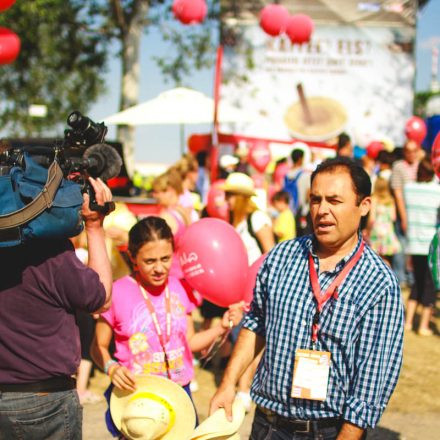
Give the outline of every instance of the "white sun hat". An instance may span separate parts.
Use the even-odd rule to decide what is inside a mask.
[[[231,422],[227,420],[225,412],[223,408],[221,408],[216,411],[209,417],[202,422],[194,431],[191,437],[191,440],[241,440],[238,431],[244,420],[245,414],[245,409],[243,404],[240,399],[236,399],[232,406],[232,412],[233,418]]]
[[[253,181],[251,177],[243,173],[236,172],[229,174],[221,188],[226,192],[243,195],[251,197],[256,195],[255,190],[255,186]]]
[[[110,402],[110,410],[113,421],[118,430],[129,440],[189,440],[194,429],[196,420],[194,406],[189,396],[181,386],[168,379],[158,376],[146,375],[136,377],[136,391],[132,392],[121,390],[115,387],[112,392]]]

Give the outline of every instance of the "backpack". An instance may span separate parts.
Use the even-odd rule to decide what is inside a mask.
[[[298,181],[302,174],[303,174],[303,170],[300,170],[295,177],[291,179],[286,175],[284,179],[284,187],[283,189],[289,193],[291,198],[290,203],[290,207],[294,214],[296,214],[298,210],[299,206],[299,200]]]
[[[256,235],[254,230],[252,226],[252,215],[254,214],[253,212],[249,215],[248,215],[246,220],[247,224],[247,228],[249,233],[255,240],[261,252],[264,253],[262,245]],[[233,225],[233,217],[232,212],[229,212],[229,223]]]

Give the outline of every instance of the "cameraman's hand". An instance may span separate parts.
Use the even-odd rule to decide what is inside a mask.
[[[87,229],[94,228],[102,228],[103,222],[105,215],[97,211],[91,210],[89,206],[90,198],[88,194],[84,192],[83,196],[82,215]],[[95,195],[97,204],[102,205],[106,202],[110,202],[112,199],[112,194],[110,190],[104,183],[101,179],[95,179],[89,176],[89,181],[95,191]]]

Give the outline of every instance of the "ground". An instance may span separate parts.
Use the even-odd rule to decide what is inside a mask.
[[[438,378],[438,362],[440,358],[440,317],[437,310],[434,327],[436,328],[435,335],[431,337],[422,337],[412,332],[405,334],[404,355],[404,363],[398,384],[378,427],[369,433],[368,438],[374,440],[438,440],[440,436],[440,382]],[[221,373],[214,374],[212,370],[207,370],[197,367],[195,375],[200,389],[193,395],[200,420],[206,419],[210,400],[216,389],[216,383],[220,378]],[[84,405],[84,425],[83,436],[85,440],[104,440],[113,438],[107,432],[104,421],[105,403]],[[101,373],[97,372],[92,380],[91,386],[92,390],[102,393],[108,384],[108,378]],[[246,416],[240,431],[243,440],[249,437],[253,415],[253,411]]]

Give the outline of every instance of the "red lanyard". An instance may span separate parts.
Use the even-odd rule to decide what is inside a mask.
[[[166,341],[163,335],[163,333],[159,323],[155,309],[146,291],[143,287],[138,280],[138,285],[143,296],[147,307],[151,315],[153,323],[161,345],[164,355],[165,362],[167,370],[167,374],[170,379],[169,364],[166,349],[166,344],[169,340],[171,335],[171,305],[169,289],[167,284],[165,291],[166,317]]]
[[[351,259],[347,263],[338,275],[333,281],[324,293],[322,292],[319,284],[318,277],[315,267],[313,257],[311,253],[309,255],[309,272],[313,293],[317,303],[317,311],[314,315],[312,329],[312,341],[313,345],[316,343],[319,329],[319,320],[320,314],[325,304],[332,296],[337,298],[337,290],[339,286],[359,260],[362,254],[365,244],[362,239],[359,249]]]

